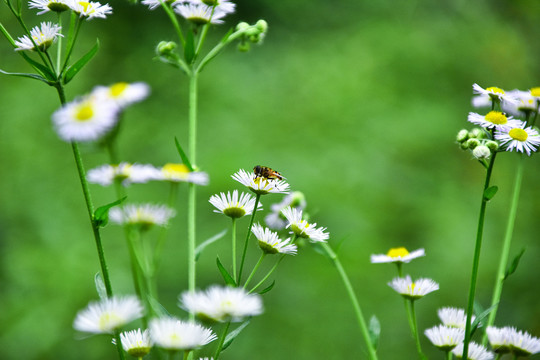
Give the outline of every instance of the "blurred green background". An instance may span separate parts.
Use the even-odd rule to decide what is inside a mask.
[[[369,264],[370,253],[386,253],[390,247],[425,248],[427,256],[406,266],[404,271],[416,277],[430,277],[440,283],[440,290],[417,302],[418,323],[421,331],[438,323],[436,311],[441,306],[465,307],[484,170],[454,143],[457,130],[466,128],[473,83],[510,89],[539,86],[539,6],[537,0],[493,1],[306,1],[238,0],[236,14],[228,18],[227,25],[213,28],[208,44],[216,42],[223,33],[239,21],[267,20],[271,27],[265,42],[246,54],[229,47],[200,76],[199,166],[210,174],[211,184],[198,191],[198,240],[202,241],[229,226],[228,220],[214,213],[207,199],[216,192],[242,188],[229,177],[239,169],[261,164],[273,167],[286,176],[293,189],[305,192],[314,221],[328,228],[333,245],[345,237],[340,254],[368,318],[375,314],[381,322],[380,359],[411,359],[416,357],[401,298],[386,285],[395,275],[394,266]],[[99,266],[70,147],[58,139],[51,126],[50,114],[59,107],[54,89],[30,80],[0,76],[0,160],[3,168],[0,180],[0,346],[3,359],[113,359],[117,356],[105,337],[78,338],[71,326],[76,312],[96,297],[93,280]],[[155,44],[175,37],[163,12],[114,0],[112,17],[85,22],[76,52],[80,56],[99,38],[102,46],[97,56],[66,89],[70,100],[97,85],[125,81],[145,81],[152,87],[151,97],[127,110],[119,143],[123,160],[158,165],[178,160],[172,136],[187,142],[187,80],[179,71],[153,60]],[[264,296],[265,310],[223,355],[223,359],[365,359],[363,343],[343,287],[329,261],[307,246],[277,269],[275,289]],[[496,325],[512,325],[540,336],[538,212],[539,170],[536,155],[527,161],[512,254],[527,248],[517,272],[506,283]],[[488,307],[507,215],[517,156],[508,154],[500,156],[492,178],[500,191],[489,205],[477,292],[478,302]],[[185,316],[176,306],[178,294],[186,289],[185,187],[179,193],[179,213],[171,228],[160,279],[161,302],[174,314]],[[124,238],[120,228],[109,225],[103,232],[115,292],[133,293]],[[199,262],[198,286],[202,287],[222,281],[215,267],[215,251],[228,260],[228,240],[223,240],[204,253]],[[166,201],[167,187],[157,184],[131,186],[128,190],[132,201]],[[9,71],[30,70],[4,39],[0,43],[0,68]],[[87,169],[103,164],[108,157],[97,148],[83,147]],[[0,6],[0,20],[15,37],[22,33],[4,4]],[[114,190],[93,185],[92,189],[97,205],[114,200]],[[54,17],[26,10],[27,23],[31,26]],[[443,358],[422,336],[425,352],[431,358]],[[271,195],[262,198],[266,210],[282,197]],[[253,265],[257,252],[254,244],[249,262]],[[240,225],[242,237],[247,218]]]

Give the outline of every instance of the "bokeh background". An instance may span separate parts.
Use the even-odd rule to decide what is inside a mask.
[[[329,229],[332,245],[345,238],[339,253],[356,289],[367,318],[375,314],[381,322],[380,359],[411,359],[416,357],[401,298],[386,285],[395,275],[394,266],[369,264],[370,253],[386,253],[390,247],[425,248],[427,256],[406,266],[405,271],[415,277],[430,277],[439,282],[441,289],[416,303],[420,330],[436,325],[439,306],[466,306],[477,218],[485,171],[454,143],[457,131],[466,127],[473,84],[525,89],[539,85],[539,8],[537,0],[491,1],[307,1],[237,0],[237,13],[225,25],[214,28],[207,44],[215,42],[241,19],[252,23],[263,17],[271,26],[264,44],[242,54],[231,47],[205,69],[200,78],[199,166],[211,176],[210,186],[199,189],[198,240],[203,240],[228,227],[229,221],[213,212],[207,198],[217,192],[241,188],[229,176],[241,168],[249,169],[258,164],[271,166],[286,176],[293,189],[304,191],[313,220]],[[50,114],[59,107],[55,91],[36,81],[0,76],[0,156],[2,167],[0,181],[0,346],[3,359],[113,359],[116,355],[105,337],[80,338],[71,327],[76,312],[96,297],[93,279],[99,265],[69,145],[59,140],[51,127]],[[163,12],[114,0],[112,17],[85,22],[76,54],[82,55],[99,38],[102,46],[97,56],[66,89],[70,100],[97,85],[125,81],[144,81],[152,87],[151,97],[127,110],[119,143],[122,160],[159,165],[178,160],[172,135],[187,142],[187,80],[179,72],[153,59],[155,44],[175,37]],[[295,258],[288,258],[277,271],[275,288],[264,296],[265,310],[223,355],[223,359],[366,359],[352,309],[336,271],[328,260],[306,246]],[[538,213],[538,186],[540,175],[537,156],[527,159],[512,254],[527,248],[517,271],[506,283],[496,325],[512,325],[540,336]],[[505,225],[517,157],[516,153],[499,156],[492,180],[500,189],[489,205],[476,300],[488,307]],[[160,299],[173,314],[185,316],[176,306],[178,293],[186,289],[185,210],[186,188],[179,193],[179,215],[172,224],[160,278]],[[133,293],[122,229],[110,225],[102,231],[116,293]],[[228,240],[223,240],[204,253],[199,262],[199,287],[222,281],[215,266],[215,253],[228,254]],[[163,184],[133,185],[128,191],[132,201],[165,201],[167,190]],[[9,71],[30,70],[3,39],[0,43],[0,68]],[[94,146],[83,147],[87,169],[106,162],[106,155]],[[22,33],[4,4],[0,6],[0,21],[15,37]],[[93,185],[92,189],[97,205],[114,201],[114,190]],[[54,17],[25,10],[27,22],[30,26]],[[431,358],[442,357],[422,335],[426,354]],[[282,199],[278,195],[263,197],[265,208]],[[255,263],[256,249],[253,243],[250,264]]]

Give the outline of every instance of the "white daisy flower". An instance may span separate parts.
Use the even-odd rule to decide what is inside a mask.
[[[172,351],[182,350],[189,351],[199,348],[217,339],[217,337],[211,329],[202,326],[193,322],[185,322],[173,317],[164,317],[151,320],[149,326],[151,338],[156,345],[164,349]]]
[[[63,37],[60,33],[62,27],[57,24],[53,24],[52,22],[43,22],[38,26],[34,27],[30,32],[31,38],[33,39],[34,43],[32,41],[27,35],[19,38],[15,43],[16,47],[14,51],[35,50],[34,42],[39,50],[45,52],[56,40],[56,38],[60,36]]]
[[[259,315],[263,312],[263,307],[261,297],[257,294],[249,294],[242,288],[237,288],[216,286],[212,286],[205,291],[185,292],[180,296],[180,302],[179,306],[189,312],[194,314],[205,321],[218,322],[223,322],[227,321],[238,322],[242,321],[245,317],[249,317]]]
[[[271,207],[271,212],[265,218],[265,222],[267,226],[273,230],[280,230],[285,228],[287,224],[286,222],[286,218],[282,215],[281,211],[287,207],[298,208],[299,210],[303,210],[307,204],[305,197],[303,193],[298,191],[293,192],[293,193],[286,195],[280,203],[272,204]]]
[[[195,171],[191,172],[186,165],[180,164],[168,163],[163,166],[159,171],[156,176],[154,180],[175,182],[188,182],[193,183],[197,185],[207,185],[209,181],[208,176],[205,172],[201,172]]]
[[[326,242],[329,238],[329,233],[325,232],[327,228],[323,227],[317,228],[317,223],[310,224],[305,220],[302,219],[302,211],[296,208],[288,207],[281,211],[287,220],[287,224],[286,228],[290,228],[292,233],[294,233],[296,236],[308,239],[313,242]]]
[[[88,171],[87,178],[89,182],[105,186],[109,186],[116,181],[121,182],[123,186],[128,186],[133,183],[145,183],[155,178],[156,174],[159,170],[152,165],[132,164],[125,162],[123,162],[117,165],[112,165],[106,164]]]
[[[141,226],[142,230],[146,230],[153,225],[163,226],[167,226],[169,220],[176,215],[175,210],[163,205],[146,204],[136,205],[130,204],[122,207],[114,207],[109,212],[109,217],[112,222],[121,225],[136,225]]]
[[[214,9],[202,3],[187,3],[181,3],[174,5],[174,11],[178,14],[183,17],[187,20],[195,24],[199,25],[203,25],[208,23],[215,24],[221,24],[225,21],[221,20],[228,14],[218,8]]]
[[[475,94],[479,94],[482,96],[486,96],[493,100],[498,101],[512,102],[516,102],[516,100],[512,97],[507,95],[504,90],[497,87],[489,87],[485,89],[481,87],[477,84],[473,84],[473,91]]]
[[[209,7],[214,7],[215,5],[216,10],[219,10],[226,13],[226,14],[233,13],[235,10],[236,4],[232,2],[229,0],[178,0],[175,5],[180,3],[203,4]]]
[[[124,325],[143,316],[143,306],[137,297],[133,296],[127,296],[125,297],[114,297],[96,302],[91,302],[87,308],[78,312],[73,325],[75,329],[79,331],[97,334],[106,333],[112,333]]]
[[[468,348],[467,360],[492,360],[494,357],[493,353],[489,352],[486,348],[471,341]],[[462,359],[463,351],[463,343],[456,345],[452,352],[458,359]]]
[[[95,98],[102,99],[111,100],[117,104],[120,108],[124,108],[134,103],[144,100],[150,94],[150,87],[145,83],[140,82],[134,83],[119,82],[110,86],[99,86],[95,87],[91,94],[97,97]]]
[[[94,18],[106,18],[106,15],[112,14],[112,8],[108,4],[102,5],[101,3],[89,1],[89,2],[84,1],[80,1],[74,0],[73,11],[78,14],[82,17],[86,17],[88,21]]]
[[[56,131],[64,141],[73,142],[73,141],[80,142],[94,141],[99,139],[109,132],[117,123],[118,107],[113,103],[109,101],[96,101],[95,98],[87,96],[75,100],[66,104],[52,115],[52,120]]]
[[[147,355],[150,351],[153,345],[153,342],[150,336],[149,330],[146,330],[142,333],[140,328],[136,330],[134,330],[120,333],[120,337],[123,349],[130,355],[137,358],[141,358]]]
[[[486,333],[490,344],[492,348],[496,353],[505,354],[511,352],[512,348],[511,348],[513,329],[509,327],[498,328],[489,325],[486,329]]]
[[[420,257],[425,256],[425,250],[422,248],[414,251],[410,253],[408,251],[405,247],[401,247],[397,248],[391,248],[386,255],[384,254],[377,254],[371,255],[371,263],[387,263],[391,262],[404,263],[408,263],[414,259]]]
[[[223,214],[232,218],[240,218],[247,215],[251,215],[253,213],[253,209],[255,205],[255,199],[249,193],[242,193],[238,197],[238,191],[234,190],[231,197],[230,191],[226,194],[222,192],[222,193],[211,196],[209,202],[217,208],[214,212]],[[262,210],[262,205],[259,201],[257,210]]]
[[[279,253],[284,254],[296,255],[297,251],[297,246],[291,243],[291,239],[283,240],[279,239],[278,234],[274,232],[267,228],[263,228],[260,224],[253,224],[252,231],[256,238],[258,239],[260,248],[267,254],[275,254]]]
[[[460,328],[448,327],[443,325],[439,325],[432,328],[426,329],[424,333],[428,338],[432,344],[441,350],[445,351],[449,351],[456,347],[459,344],[463,342],[465,335],[465,330]]]
[[[506,151],[511,151],[526,152],[530,156],[531,152],[535,152],[540,144],[540,136],[537,130],[536,130],[531,127],[525,127],[525,123],[522,123],[519,127],[515,127],[506,131],[496,131],[495,135],[495,139],[499,140],[506,149]]]
[[[507,117],[504,113],[497,111],[491,111],[484,116],[476,113],[470,112],[468,116],[468,121],[476,125],[489,129],[508,130],[511,128],[518,126],[521,122],[520,120],[516,120],[511,117]]]
[[[538,105],[537,100],[531,93],[531,91],[522,91],[515,89],[517,90],[508,91],[507,94],[512,97],[516,99],[516,103],[512,103],[504,102],[502,105],[502,109],[506,112],[518,117],[523,115],[530,114],[537,111]]]
[[[283,180],[273,179],[267,179],[263,177],[257,177],[253,172],[249,173],[241,168],[238,172],[232,175],[232,178],[248,188],[255,193],[260,195],[264,195],[270,193],[281,193],[288,194],[289,184]]]
[[[398,277],[393,279],[388,285],[404,297],[411,300],[416,300],[423,297],[428,294],[439,289],[439,285],[434,281],[430,279],[426,278],[417,279],[414,283],[408,274],[405,278]]]
[[[466,314],[463,309],[448,307],[443,307],[438,310],[438,316],[441,320],[442,324],[448,327],[453,327],[463,329],[465,329],[466,325]],[[471,322],[474,322],[476,316],[472,315]]]
[[[153,10],[158,7],[161,6],[162,3],[167,4],[171,4],[175,2],[175,0],[161,0],[163,1],[157,0],[144,0],[140,3],[149,7],[149,10]]]
[[[540,339],[532,336],[528,333],[523,331],[519,331],[512,327],[511,342],[511,346],[513,354],[517,357],[528,357],[532,355],[540,352]]]
[[[72,8],[73,4],[73,0],[31,0],[29,3],[29,8],[34,8],[42,10],[36,14],[40,15],[47,12],[51,11],[59,13],[66,11]]]

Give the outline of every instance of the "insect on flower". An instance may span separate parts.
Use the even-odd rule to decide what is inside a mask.
[[[257,178],[264,178],[268,180],[283,180],[284,178],[280,173],[268,167],[258,165],[253,168],[254,174],[255,174]]]

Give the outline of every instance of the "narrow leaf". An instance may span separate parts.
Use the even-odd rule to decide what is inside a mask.
[[[55,83],[57,80],[56,76],[52,70],[48,67],[34,60],[30,57],[24,52],[21,52],[21,54],[26,61],[44,76],[44,78],[50,81],[50,83]]]
[[[104,282],[100,273],[96,273],[95,278],[94,277],[96,289],[100,299],[105,299],[108,297],[107,294],[106,288]]]
[[[193,33],[192,31],[188,31],[186,35],[184,50],[184,55],[185,59],[188,64],[192,64],[193,61],[195,56],[195,49]]]
[[[494,197],[498,190],[498,187],[496,186],[491,186],[484,191],[484,197],[485,201],[489,201],[490,200]]]
[[[515,256],[512,262],[505,272],[504,279],[505,280],[511,275],[515,272],[523,255],[525,251],[525,248],[523,248],[519,254]]]
[[[471,337],[477,329],[482,326],[484,318],[485,319],[498,305],[499,304],[494,304],[494,305],[485,310],[477,303],[475,302],[474,306],[475,320],[472,322],[471,327]]]
[[[127,197],[123,197],[123,198],[115,201],[106,205],[100,207],[95,210],[94,215],[94,220],[96,225],[102,227],[106,226],[108,222],[108,216],[109,210],[113,207],[118,205],[125,201]]]
[[[175,136],[175,143],[180,156],[183,162],[188,168],[190,171],[194,171],[194,170],[187,156],[180,145],[180,144],[177,138]]]
[[[269,286],[259,292],[260,295],[261,293],[261,295],[268,292],[273,289],[273,288],[275,285],[275,279]]]
[[[24,77],[33,79],[45,82],[45,83],[50,84],[51,82],[40,75],[27,73],[12,73],[4,71],[0,69],[0,73],[7,75],[15,76],[20,77]]]
[[[69,83],[80,70],[95,56],[99,48],[99,40],[96,40],[96,44],[84,55],[77,61],[66,69],[65,73],[63,77],[63,83],[65,84]]]
[[[248,324],[251,321],[247,320],[244,322],[237,328],[226,336],[222,349],[223,350],[230,346],[233,341]]]
[[[209,62],[219,54],[224,48],[224,47],[228,44],[230,35],[234,33],[232,27],[225,35],[217,46],[214,47],[202,61],[200,65],[199,64],[198,72],[201,72]]]
[[[170,317],[171,315],[162,304],[161,304],[154,298],[148,294],[147,293],[147,298],[149,302],[150,306],[154,312],[158,317],[166,317],[164,316]]]
[[[219,257],[217,257],[216,260],[218,268],[227,285],[231,285],[236,287],[236,283],[232,276],[229,273],[222,264],[219,259]]]
[[[205,248],[208,246],[224,237],[224,236],[227,232],[227,230],[226,229],[208,239],[196,247],[195,252],[195,260],[197,261]]]
[[[374,314],[370,319],[368,331],[369,332],[370,340],[372,344],[374,349],[377,349],[380,337],[381,329],[380,323],[378,319]]]

